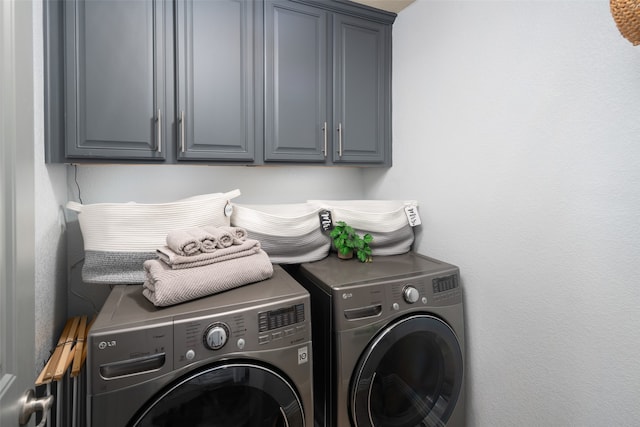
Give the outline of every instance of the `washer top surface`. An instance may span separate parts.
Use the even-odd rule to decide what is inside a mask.
[[[113,328],[149,325],[182,317],[191,316],[211,315],[223,311],[260,309],[264,305],[276,302],[303,297],[309,293],[278,265],[273,265],[274,273],[270,279],[255,283],[246,285],[206,297],[168,307],[160,308],[154,306],[142,293],[142,285],[116,285],[111,292],[104,304],[91,330],[97,331],[103,328]]]
[[[445,273],[458,270],[456,266],[412,252],[399,255],[387,256],[374,256],[372,263],[362,263],[355,259],[347,260],[342,260],[333,254],[323,260],[300,265],[300,270],[305,276],[316,279],[321,285],[325,285],[333,289],[343,286],[371,283],[386,280],[400,279],[420,275]]]

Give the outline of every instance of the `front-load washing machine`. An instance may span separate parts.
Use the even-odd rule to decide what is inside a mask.
[[[114,287],[91,329],[88,339],[88,425],[92,427],[150,426],[283,427],[312,427],[313,421],[311,324],[309,293],[280,267],[274,265],[274,276],[267,280],[171,307],[155,308],[143,295],[140,285],[119,285]]]
[[[312,307],[314,355],[315,410],[316,426],[333,427],[368,427],[463,426],[465,422],[464,393],[464,337],[463,306],[458,267],[413,252],[401,255],[373,257],[373,263],[361,263],[356,260],[345,261],[332,256],[317,262],[303,264],[289,270],[310,291]]]

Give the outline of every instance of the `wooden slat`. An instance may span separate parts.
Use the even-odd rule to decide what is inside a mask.
[[[60,379],[64,374],[70,362],[69,357],[72,349],[74,345],[77,334],[77,328],[80,321],[80,317],[74,317],[72,320],[72,325],[67,334],[65,339],[62,353],[55,369],[53,380],[56,381]]]
[[[72,365],[71,377],[78,376],[87,356],[87,338],[91,327],[96,319],[95,314],[87,325],[87,315],[80,317],[74,317],[68,319],[54,351],[35,382],[37,386],[60,380]]]
[[[81,368],[85,361],[87,356],[88,348],[88,343],[85,339],[85,344],[83,349],[81,361]],[[86,336],[88,337],[89,332],[92,326],[96,319],[96,316],[94,315],[86,330]]]
[[[56,370],[56,373],[53,378],[53,381],[58,381],[62,379],[66,373],[74,359],[74,352],[72,348],[66,355],[66,359],[64,359],[65,354],[64,353]]]
[[[87,315],[82,316],[79,327],[77,337],[77,342],[75,347],[74,352],[73,364],[71,372],[71,377],[76,377],[80,372],[82,365],[83,360],[82,356],[86,345],[86,341],[88,332],[87,323]]]
[[[50,357],[45,366],[38,377],[35,382],[35,385],[38,386],[46,384],[51,382],[51,378],[49,378],[45,380],[46,373],[50,370],[50,366],[52,363],[52,358]]]
[[[74,322],[73,318],[67,319],[67,321],[53,353],[38,379],[42,384],[46,383],[51,382],[54,376],[56,368],[60,360],[63,351],[66,338],[69,333]]]

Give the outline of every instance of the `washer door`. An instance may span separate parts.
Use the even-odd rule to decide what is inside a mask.
[[[456,404],[462,386],[463,372],[463,361],[462,352],[455,333],[445,322],[433,316],[427,315],[414,315],[393,323],[378,334],[365,350],[355,370],[352,380],[350,396],[351,414],[355,427],[390,427],[443,426],[448,420]]]
[[[238,363],[211,367],[188,376],[150,401],[131,425],[142,427],[172,426],[249,427],[258,426],[271,427],[304,427],[303,409],[297,394],[288,381],[274,371],[259,365]]]

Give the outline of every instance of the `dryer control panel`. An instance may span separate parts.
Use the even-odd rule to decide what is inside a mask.
[[[179,319],[174,320],[174,366],[178,368],[211,358],[242,356],[255,352],[286,347],[309,341],[311,332],[307,311],[309,303],[307,297],[284,304],[281,303],[263,306],[258,309],[224,313],[218,313],[214,315]]]
[[[264,333],[276,329],[295,325],[295,324],[304,322],[305,316],[304,304],[297,304],[295,305],[275,310],[260,312],[258,317],[259,319],[259,332]]]
[[[359,284],[337,287],[333,289],[334,317],[335,324],[342,328],[349,328],[354,327],[361,323],[366,324],[378,318],[396,317],[404,312],[417,311],[429,311],[430,308],[443,307],[460,304],[462,300],[462,294],[459,284],[459,275],[456,270],[442,272],[436,275],[419,275],[398,279],[390,279],[386,281],[375,283]]]

